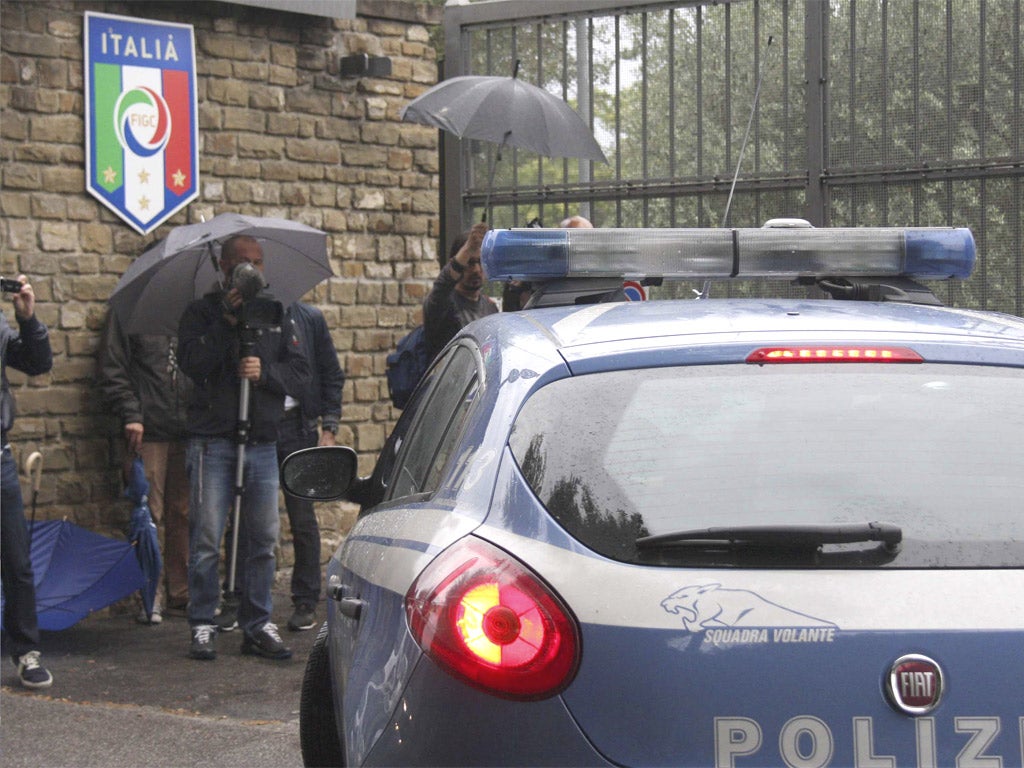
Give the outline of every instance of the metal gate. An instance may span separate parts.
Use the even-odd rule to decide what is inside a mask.
[[[520,77],[565,98],[590,125],[610,163],[545,158],[507,147],[488,181],[497,146],[442,135],[443,230],[446,234],[467,229],[488,199],[488,221],[499,227],[525,226],[535,219],[549,227],[576,212],[605,227],[758,226],[769,218],[800,216],[819,226],[970,226],[978,243],[979,263],[971,280],[941,286],[947,303],[1024,314],[1024,156],[1022,0],[739,0],[711,2],[651,2],[643,0],[516,0],[449,2],[445,11],[445,74],[511,74],[518,60]]]

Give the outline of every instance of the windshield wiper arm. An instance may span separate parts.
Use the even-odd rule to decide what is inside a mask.
[[[638,550],[700,545],[745,547],[749,546],[766,547],[777,547],[782,549],[819,547],[828,544],[839,544],[878,541],[891,551],[897,550],[902,539],[902,530],[898,525],[876,522],[850,525],[789,525],[767,526],[736,526],[686,530],[638,538],[635,543]]]

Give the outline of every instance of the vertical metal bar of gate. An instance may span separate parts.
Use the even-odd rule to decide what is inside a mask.
[[[668,149],[668,172],[669,178],[676,178],[676,143],[675,139],[676,125],[675,89],[675,10],[670,8],[668,18]],[[673,195],[669,201],[669,227],[676,227],[677,196]]]
[[[696,44],[697,68],[696,89],[697,115],[697,156],[696,171],[698,178],[704,178],[704,104],[703,81],[704,69],[703,22],[704,16],[702,7],[698,7],[697,12],[696,23]],[[703,193],[697,195],[698,217],[698,226],[706,226],[704,215],[705,207]]]
[[[889,82],[888,73],[889,51],[889,5],[888,0],[883,0],[881,13],[882,17],[882,39],[881,72],[882,86],[881,90],[882,140],[882,161],[884,166],[889,167],[892,161],[891,147],[892,143],[889,114],[889,89],[885,86]],[[888,185],[884,183],[876,193],[882,218],[881,225],[887,226],[889,218],[889,204]]]
[[[1010,209],[1013,237],[1013,246],[1010,251],[1019,255],[1016,261],[1016,290],[1015,315],[1024,316],[1024,212],[1024,178],[1018,175],[1013,178],[1014,199],[1017,204]],[[1024,152],[1024,104],[1022,100],[1022,78],[1017,77],[1014,82],[1012,126],[1013,132],[1013,148],[1015,157],[1021,157]],[[1021,37],[1022,20],[1022,8],[1019,2],[1014,11],[1014,58],[1014,71],[1020,73],[1024,64],[1022,50],[1024,42]]]
[[[783,66],[782,71],[783,127],[783,173],[788,176],[792,171],[792,137],[793,133],[791,129],[792,121],[790,98],[790,69],[789,65],[790,53],[789,19],[791,10],[789,0],[784,0],[783,4],[782,55]],[[794,210],[791,192],[787,191],[785,195],[785,210],[789,211]]]
[[[648,58],[647,54],[648,48],[647,44],[648,38],[648,15],[645,11],[641,16],[641,156],[642,178],[649,179],[648,148]],[[650,200],[645,196],[642,202],[642,227],[648,227],[650,220]]]
[[[621,44],[620,36],[621,32],[621,16],[616,14],[614,24],[615,87],[614,92],[615,116],[615,181],[620,182],[622,177],[621,142],[622,133],[621,122]],[[615,202],[615,227],[622,227],[622,200],[618,197]]]
[[[857,26],[856,0],[851,0],[850,12],[848,48],[848,64],[849,76],[847,100],[849,113],[848,124],[848,134],[849,148],[847,165],[855,165],[858,152],[856,123],[857,107],[856,74],[858,65],[856,36]],[[846,191],[849,201],[848,226],[856,226],[858,209],[856,205],[855,190],[851,185]]]
[[[594,83],[591,74],[593,70],[593,40],[594,30],[593,19],[576,20],[577,60],[577,68],[580,74],[577,89],[581,115],[593,134],[594,128],[593,102],[594,98]],[[581,187],[588,185],[592,179],[594,161],[581,158],[578,162],[579,172],[579,180]],[[591,203],[588,201],[580,205],[580,214],[592,220]]]
[[[984,85],[987,81],[987,62],[985,41],[986,37],[986,5],[982,2],[979,6],[979,39],[980,43],[978,47],[979,59],[979,79],[981,84],[979,96],[979,110],[983,121],[986,114],[986,89]],[[988,267],[989,261],[987,244],[986,229],[982,228],[977,234],[977,247],[981,257],[978,261],[976,274],[982,283],[981,298],[981,309],[987,309],[989,293],[988,287],[989,283]],[[987,196],[988,186],[986,180],[983,176],[980,180],[979,199],[981,217],[986,217],[988,210],[988,201]],[[979,133],[979,147],[978,152],[981,157],[987,157],[986,146],[986,131],[982,129]]]
[[[920,168],[922,161],[922,143],[920,89],[920,76],[919,57],[915,55],[912,66],[913,80],[912,86],[913,92],[913,104],[915,124],[913,133],[914,139],[914,158],[916,166]],[[919,50],[920,42],[920,14],[918,4],[914,2],[912,20],[913,47],[915,51]],[[915,223],[920,222],[922,206],[922,185],[918,183],[913,185],[913,219]]]
[[[543,29],[543,25],[538,23],[535,27],[536,33],[535,40],[537,61],[536,86],[543,89],[544,84]],[[544,188],[544,174],[545,168],[543,158],[538,156],[535,161],[537,170],[537,184],[539,188]],[[516,226],[520,226],[518,211],[520,206],[516,203],[514,221]],[[518,187],[518,183],[514,186]],[[516,166],[518,169],[518,162]]]
[[[760,41],[761,37],[760,4],[754,4],[754,71],[755,82],[760,86],[760,79],[759,75],[762,71],[761,52]],[[761,168],[761,151],[759,138],[760,132],[760,118],[761,110],[756,98],[754,102],[755,108],[753,134],[753,151],[754,160],[753,164],[754,174],[758,174]],[[754,203],[755,221],[764,221],[761,210],[762,200],[762,194],[759,190],[755,195]],[[759,94],[755,88],[755,97]]]
[[[515,147],[511,147],[512,182],[513,188],[518,188],[518,149]],[[518,62],[520,55],[518,47],[518,27],[512,26],[512,62]],[[493,215],[487,220],[494,222]],[[513,224],[519,223],[514,219]],[[518,211],[518,206],[513,210]]]
[[[725,168],[733,168],[734,162],[732,151],[732,132],[731,128],[733,124],[732,107],[732,28],[731,23],[732,19],[731,6],[725,6],[725,76],[724,88],[726,95],[724,102],[725,152]],[[727,216],[721,217],[718,225],[723,227],[728,226]],[[729,291],[733,287],[729,283]]]
[[[946,141],[945,152],[947,157],[951,157],[954,144],[953,121],[953,40],[952,7],[953,0],[947,0],[946,7],[945,41],[946,47],[945,57],[946,65],[946,104]],[[952,212],[952,181],[945,181],[946,197],[946,212]]]
[[[806,2],[805,15],[805,40],[806,82],[805,106],[807,125],[806,165],[808,176],[804,218],[816,226],[828,226],[831,218],[828,186],[825,182],[827,126],[826,122],[827,108],[827,63],[825,47],[828,3]]]
[[[562,94],[563,100],[568,101],[569,89],[569,44],[569,20],[564,20],[561,25],[562,44],[561,49],[562,53],[561,68]],[[568,183],[570,177],[569,170],[569,158],[565,157],[562,162],[562,183]],[[541,201],[539,208],[539,216],[542,222],[547,218]],[[564,207],[557,215],[562,216],[566,213]],[[584,112],[580,117],[587,120]],[[579,92],[579,85],[576,90]],[[583,101],[578,99],[578,103]]]

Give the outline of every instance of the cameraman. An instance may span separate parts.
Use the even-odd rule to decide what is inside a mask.
[[[20,290],[12,294],[18,330],[12,328],[4,313],[0,310],[0,417],[2,421],[2,458],[0,464],[0,556],[4,597],[3,624],[9,651],[16,666],[21,684],[30,689],[47,688],[53,683],[52,675],[40,662],[40,635],[38,627],[34,579],[30,554],[30,533],[26,524],[18,471],[8,440],[15,416],[15,404],[7,376],[7,365],[30,376],[46,373],[52,368],[52,354],[47,327],[34,315],[35,299],[32,288],[22,274],[18,279]]]
[[[216,658],[214,615],[220,599],[218,572],[220,543],[233,506],[238,449],[241,381],[249,381],[248,426],[246,435],[240,533],[245,539],[238,548],[246,557],[236,568],[242,590],[238,619],[243,631],[242,652],[280,660],[292,657],[271,620],[272,590],[276,567],[274,550],[279,536],[277,438],[286,391],[295,391],[311,372],[290,325],[250,324],[248,317],[253,308],[280,305],[252,289],[253,268],[261,282],[264,254],[258,241],[248,236],[234,236],[223,244],[219,263],[225,285],[189,304],[180,321],[178,355],[180,368],[193,380],[195,391],[188,415],[189,444],[186,464],[191,488],[188,616],[191,629],[190,657],[207,660]]]

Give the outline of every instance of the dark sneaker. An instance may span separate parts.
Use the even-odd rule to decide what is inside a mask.
[[[291,658],[292,650],[283,644],[276,625],[272,623],[267,623],[251,635],[245,634],[242,641],[241,650],[242,654],[258,655],[267,658],[278,660],[285,660]]]
[[[192,627],[192,638],[189,652],[189,656],[194,659],[201,660],[212,660],[216,658],[216,652],[214,644],[217,631],[217,626],[208,624],[197,625]]]
[[[51,673],[40,664],[40,651],[29,651],[16,660],[21,685],[31,689],[39,689],[51,686],[53,679]]]
[[[307,630],[313,628],[316,624],[315,607],[309,604],[298,604],[288,622],[288,629],[293,632]]]
[[[219,631],[224,632],[229,632],[238,628],[238,605],[234,602],[225,601],[222,605],[219,613],[216,615],[214,620]]]

